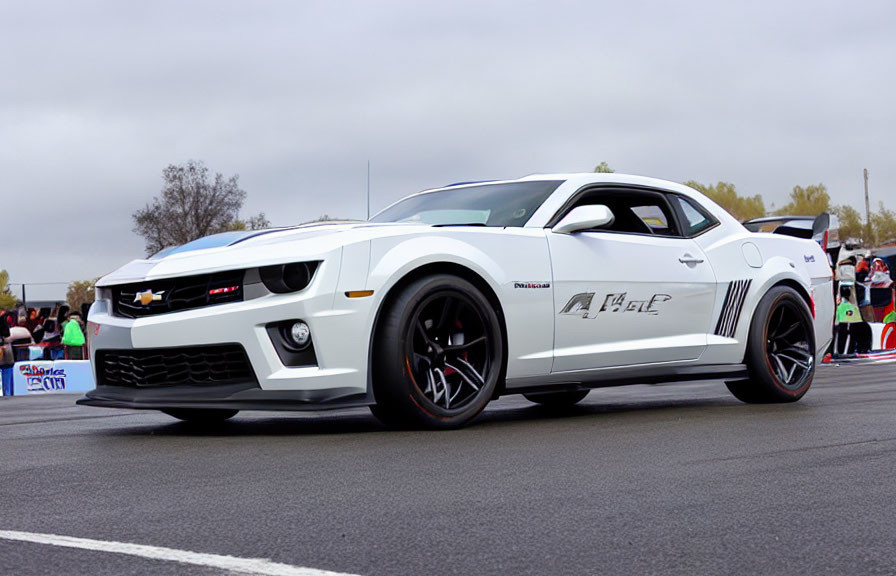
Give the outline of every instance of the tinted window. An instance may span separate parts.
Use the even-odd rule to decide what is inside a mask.
[[[717,223],[714,219],[704,211],[698,208],[688,199],[681,196],[671,195],[671,201],[679,205],[686,220],[685,224],[688,228],[686,235],[690,236],[695,235]]]
[[[647,205],[643,206],[634,206],[630,209],[653,231],[668,231],[671,227],[666,216],[658,205]]]
[[[599,190],[586,193],[573,207],[584,205],[605,205],[613,212],[614,218],[613,224],[600,228],[601,231],[608,231],[639,234],[653,234],[667,236],[678,236],[670,207],[661,194],[634,190]]]
[[[560,185],[563,181],[530,181],[472,186],[460,186],[424,193],[407,198],[388,208],[371,219],[372,222],[416,222],[435,225],[478,225],[494,227],[522,227],[553,191]]]

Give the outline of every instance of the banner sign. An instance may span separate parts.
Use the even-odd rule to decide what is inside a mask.
[[[53,393],[82,393],[95,388],[89,360],[60,360],[58,361],[42,361],[20,362],[16,363],[13,368],[13,389],[14,395]]]

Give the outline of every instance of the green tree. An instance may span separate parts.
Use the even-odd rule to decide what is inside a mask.
[[[145,239],[146,253],[150,255],[167,247],[183,244],[201,237],[230,230],[255,229],[270,226],[263,213],[244,219],[239,219],[239,212],[246,198],[246,192],[239,188],[238,174],[226,179],[218,172],[211,179],[208,168],[200,161],[189,160],[183,165],[170,165],[163,170],[163,186],[160,196],[154,198],[152,202],[133,214],[135,225],[134,231]]]
[[[841,242],[845,242],[850,239],[863,241],[866,237],[866,228],[859,212],[850,206],[846,205],[833,207],[832,212],[838,217],[840,226],[839,231],[839,235]]]
[[[865,241],[874,244],[880,242],[884,242],[896,238],[896,212],[886,209],[881,201],[876,212],[871,214],[872,234],[874,238]]]
[[[790,202],[776,211],[777,215],[792,215],[815,216],[824,212],[831,212],[831,208],[830,197],[824,184],[815,185],[810,185],[804,188],[800,186],[795,186],[790,196]]]
[[[705,185],[690,179],[685,185],[700,191],[721,206],[733,216],[741,221],[766,216],[765,206],[761,195],[749,196],[740,196],[732,183],[720,181],[715,184]]]
[[[92,280],[74,281],[69,284],[67,289],[66,300],[71,309],[79,311],[83,303],[93,303],[95,298],[95,284],[97,279]]]
[[[9,288],[9,277],[8,273],[5,269],[0,271],[0,310],[8,310],[14,308],[18,303],[18,298],[12,294]]]
[[[593,171],[595,173],[614,173],[615,171],[609,166],[607,162],[603,161],[595,167]]]

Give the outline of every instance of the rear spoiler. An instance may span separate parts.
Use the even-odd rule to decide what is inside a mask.
[[[811,229],[807,228],[800,228],[784,225],[780,226],[773,231],[774,234],[781,234],[806,239],[813,239],[821,246],[824,251],[827,251],[830,237],[830,229],[831,219],[829,213],[823,212],[814,219]]]

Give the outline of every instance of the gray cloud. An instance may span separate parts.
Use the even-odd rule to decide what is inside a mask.
[[[894,83],[890,68],[896,54],[892,25],[896,10],[890,2],[694,3],[610,2],[300,2],[6,3],[0,10],[0,195],[16,217],[3,219],[3,240],[12,245],[0,259],[16,283],[95,277],[142,253],[142,241],[131,232],[130,214],[159,191],[162,167],[194,157],[226,175],[238,173],[249,196],[245,212],[265,211],[274,224],[290,224],[324,214],[363,217],[367,160],[371,161],[374,210],[417,189],[468,179],[513,177],[535,172],[587,171],[603,159],[621,171],[677,180],[732,181],[742,193],[763,194],[767,202],[783,205],[792,186],[825,182],[837,203],[862,204],[861,168],[872,170],[872,198],[893,204]]]

